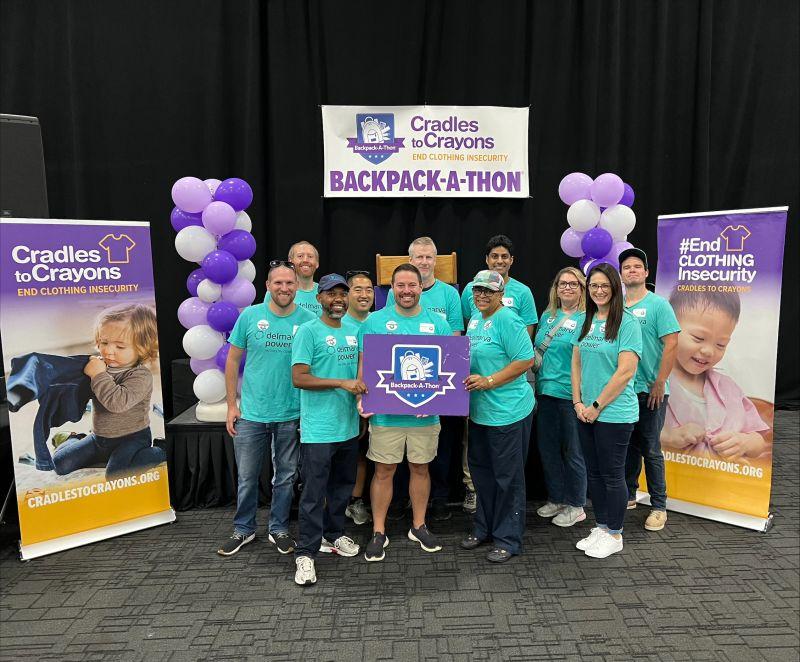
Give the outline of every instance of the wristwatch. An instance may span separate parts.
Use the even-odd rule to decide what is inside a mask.
[[[598,401],[597,402],[596,400],[592,402],[592,407],[599,411],[601,408],[601,407]]]

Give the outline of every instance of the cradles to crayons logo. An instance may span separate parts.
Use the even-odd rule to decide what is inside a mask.
[[[394,114],[388,113],[384,114],[356,114],[356,137],[348,139],[348,147],[371,163],[378,164],[384,161],[404,147],[404,138],[396,138],[394,134],[395,123]]]
[[[406,404],[414,408],[421,406],[449,390],[456,390],[452,382],[455,372],[442,372],[441,367],[442,356],[440,347],[435,345],[413,345],[400,344],[392,346],[392,366],[390,370],[378,370],[379,381],[376,386],[393,395]]]
[[[744,224],[727,225],[714,240],[708,240],[698,237],[685,237],[680,240],[678,264],[678,282],[710,282],[708,281],[752,284],[758,272],[754,254],[746,251],[746,241],[753,234]]]
[[[99,266],[104,260],[108,265],[129,264],[132,251],[136,244],[127,234],[108,234],[98,242],[100,249],[85,249],[66,244],[57,249],[35,249],[23,244],[15,246],[11,252],[11,260],[22,268],[14,270],[13,275],[17,283],[52,283],[59,282],[78,283],[105,280],[118,280],[123,276],[119,266]]]
[[[479,121],[460,119],[454,115],[443,120],[425,118],[419,114],[411,118],[410,129],[422,137],[412,138],[411,143],[413,148],[439,148],[456,150],[467,149],[490,150],[495,148],[495,137],[476,135],[480,130]]]

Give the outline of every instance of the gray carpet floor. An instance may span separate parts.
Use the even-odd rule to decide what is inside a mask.
[[[641,527],[648,510],[640,507],[626,518],[625,552],[599,562],[573,549],[580,527],[559,529],[529,512],[525,555],[499,567],[484,562],[482,551],[464,552],[457,545],[470,522],[461,512],[436,528],[446,546],[439,554],[425,554],[406,539],[399,523],[388,531],[391,542],[385,563],[324,556],[317,561],[318,585],[303,589],[293,584],[294,560],[279,555],[262,536],[231,559],[219,557],[214,550],[231,533],[232,509],[181,512],[176,523],[23,563],[19,562],[10,532],[0,528],[0,660],[317,660],[661,660],[665,661],[798,660],[799,631],[800,537],[798,530],[800,413],[776,413],[775,468],[772,499],[775,526],[765,534],[674,513],[663,531],[649,534]],[[351,532],[362,541],[369,534],[366,525]]]

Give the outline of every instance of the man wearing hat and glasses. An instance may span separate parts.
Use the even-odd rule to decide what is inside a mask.
[[[297,306],[294,301],[298,283],[294,266],[290,261],[274,260],[269,263],[266,287],[268,295],[263,302],[246,308],[238,318],[229,338],[230,345],[225,372],[228,409],[226,427],[233,439],[238,478],[237,504],[233,535],[219,547],[218,554],[229,557],[255,538],[259,481],[265,453],[270,446],[274,471],[268,538],[282,554],[290,553],[296,547],[288,531],[289,517],[300,452],[298,433],[300,413],[300,391],[291,385],[291,353],[296,331],[303,323],[315,319],[314,314]],[[241,411],[237,403],[237,386],[240,366],[245,350],[247,354],[241,390]]]

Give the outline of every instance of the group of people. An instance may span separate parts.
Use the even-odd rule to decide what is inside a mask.
[[[447,518],[448,471],[453,450],[462,446],[465,511],[474,512],[472,529],[460,543],[467,551],[487,544],[487,561],[501,564],[522,552],[526,510],[525,467],[536,408],[537,439],[549,498],[538,514],[565,528],[584,520],[587,491],[593,505],[596,525],[575,546],[589,556],[603,558],[621,550],[625,510],[634,506],[643,461],[652,508],[644,527],[659,531],[666,523],[666,484],[659,438],[668,399],[668,383],[680,330],[669,302],[646,290],[647,256],[637,248],[620,254],[620,272],[605,263],[592,268],[587,276],[572,266],[560,270],[554,278],[540,324],[531,289],[509,276],[515,253],[510,238],[498,234],[487,242],[485,269],[478,272],[460,296],[455,288],[435,278],[436,248],[430,237],[416,238],[409,247],[409,260],[395,268],[385,307],[373,312],[374,282],[367,270],[327,275],[314,282],[320,254],[308,241],[292,245],[287,259],[269,262],[264,302],[245,308],[229,337],[231,347],[226,364],[227,430],[234,440],[238,474],[238,492],[233,534],[217,551],[230,557],[255,538],[259,477],[268,448],[274,467],[268,538],[281,554],[295,553],[297,585],[315,584],[317,552],[354,557],[363,550],[345,531],[347,515],[360,525],[372,519],[372,535],[362,552],[369,563],[384,560],[389,543],[386,522],[393,508],[393,493],[407,491],[412,516],[407,538],[429,553],[443,549],[427,520]],[[363,410],[361,399],[367,388],[361,376],[365,335],[461,335],[470,339],[470,373],[463,385],[470,395],[468,424],[460,417],[378,414]],[[301,482],[298,540],[289,533],[289,515],[297,476]],[[364,499],[368,458],[373,466],[368,510]],[[240,363],[246,351],[240,405],[236,396]]]

